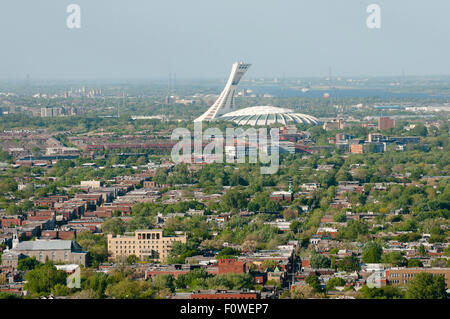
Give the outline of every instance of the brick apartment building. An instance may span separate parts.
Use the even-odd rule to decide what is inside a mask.
[[[380,117],[378,120],[378,129],[381,130],[385,130],[396,127],[395,126],[395,120],[392,119],[388,117]]]
[[[23,223],[23,217],[19,215],[15,215],[17,216],[4,216],[0,218],[0,228],[9,228],[13,226],[21,226]]]
[[[450,268],[394,268],[386,270],[386,280],[387,284],[394,286],[406,286],[410,280],[413,280],[418,273],[428,273],[436,275],[444,275],[447,289],[450,287]]]

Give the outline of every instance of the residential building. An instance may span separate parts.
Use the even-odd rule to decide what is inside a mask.
[[[186,243],[187,239],[187,235],[168,237],[163,236],[163,229],[154,229],[152,230],[137,230],[133,236],[125,236],[121,235],[113,236],[112,234],[108,234],[108,251],[111,255],[111,258],[124,257],[134,255],[140,259],[148,259],[162,261],[166,260],[168,258],[171,247],[174,242]]]
[[[390,129],[395,127],[395,120],[394,120],[389,117],[380,117],[378,120],[378,129],[381,130],[385,130]]]
[[[408,282],[414,279],[417,274],[422,273],[427,273],[437,275],[444,275],[445,280],[447,288],[450,288],[450,268],[424,268],[418,267],[420,268],[393,268],[386,270],[386,280],[387,284],[390,284],[394,286],[407,286]]]

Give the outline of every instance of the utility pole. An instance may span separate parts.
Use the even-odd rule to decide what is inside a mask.
[[[331,91],[332,87],[332,69],[330,65],[329,70],[329,88]]]
[[[27,73],[26,78],[26,93],[29,94],[30,92],[30,75],[31,74]]]
[[[330,90],[329,97],[329,105],[331,108],[332,104],[332,96],[333,94],[331,93],[332,87],[332,69],[330,65],[329,68],[329,92]]]

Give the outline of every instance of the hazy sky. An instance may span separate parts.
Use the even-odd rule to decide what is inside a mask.
[[[276,76],[326,76],[330,65],[334,75],[400,75],[404,67],[406,75],[450,75],[450,0],[444,0],[208,0],[2,0],[0,4],[0,79],[24,79],[28,72],[32,79],[114,79],[167,77],[169,72],[176,73],[177,78],[226,77],[234,60],[242,60],[253,64],[248,77]],[[81,6],[81,29],[68,29],[66,8],[71,2]],[[367,6],[372,3],[381,5],[381,29],[367,29]]]

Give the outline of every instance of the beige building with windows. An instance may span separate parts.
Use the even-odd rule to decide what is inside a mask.
[[[163,229],[154,229],[152,230],[137,230],[134,236],[125,236],[108,234],[107,238],[108,240],[108,251],[112,259],[119,257],[127,257],[131,255],[134,255],[140,259],[146,259],[164,261],[168,258],[172,243],[177,241],[182,243],[186,243],[187,237],[186,235],[180,236],[163,237]]]

